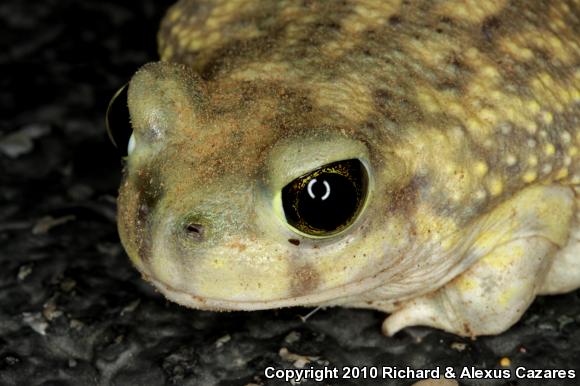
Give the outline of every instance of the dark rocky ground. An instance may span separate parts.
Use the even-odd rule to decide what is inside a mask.
[[[320,310],[305,323],[298,318],[310,310],[296,309],[247,313],[216,313],[191,310],[169,303],[144,283],[130,264],[119,243],[115,223],[115,198],[122,162],[106,138],[103,117],[110,96],[142,64],[155,58],[155,28],[170,0],[125,1],[67,0],[24,1],[4,0],[0,3],[0,294],[0,385],[243,385],[250,384],[281,385],[287,383],[264,379],[264,367],[292,368],[307,360],[313,366],[409,366],[422,369],[437,366],[475,366],[481,369],[499,368],[502,356],[511,359],[511,368],[519,367],[575,369],[580,374],[580,292],[539,299],[516,326],[500,336],[469,340],[426,328],[409,328],[389,339],[380,334],[381,312],[339,309]],[[518,384],[563,384],[567,381],[461,381],[467,385]],[[371,384],[368,380],[329,382],[329,384]],[[408,384],[412,381],[382,381],[385,385]]]

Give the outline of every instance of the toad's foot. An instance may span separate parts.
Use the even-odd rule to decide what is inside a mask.
[[[576,206],[575,211],[575,215],[572,221],[571,230],[567,245],[557,252],[553,260],[552,265],[549,271],[541,289],[539,290],[539,294],[558,294],[568,292],[580,287],[580,188],[575,188],[575,200]]]
[[[492,218],[511,212],[511,220],[500,226],[507,238],[498,243],[465,272],[434,293],[423,295],[406,302],[383,322],[383,332],[387,335],[392,335],[406,326],[423,325],[439,328],[459,335],[468,336],[484,335],[501,333],[517,322],[538,293],[543,292],[546,278],[553,277],[547,273],[552,270],[552,263],[557,264],[558,251],[566,249],[569,237],[575,205],[571,189],[554,187],[544,187],[531,190],[499,209],[499,213],[491,213]],[[482,234],[481,239],[489,240],[488,235]]]

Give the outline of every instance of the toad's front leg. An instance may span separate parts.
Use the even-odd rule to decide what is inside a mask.
[[[534,187],[521,193],[492,212],[486,220],[491,227],[482,226],[474,228],[479,232],[478,240],[468,253],[477,253],[486,248],[485,254],[465,272],[434,293],[425,295],[409,300],[384,321],[383,330],[385,334],[392,335],[404,327],[415,325],[427,325],[465,336],[471,336],[501,333],[518,321],[542,287],[544,280],[559,249],[566,245],[575,208],[573,195],[570,189],[561,187]]]

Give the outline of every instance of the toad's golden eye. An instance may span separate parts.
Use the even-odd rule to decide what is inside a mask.
[[[366,169],[358,159],[350,159],[325,165],[292,181],[282,189],[282,202],[285,216],[288,223],[297,230],[308,235],[317,236],[328,236],[342,231],[354,221],[362,208],[367,195],[368,177]]]
[[[130,138],[132,133],[129,112],[127,102],[127,95],[128,85],[127,83],[114,94],[109,103],[106,114],[106,126],[109,137],[111,141],[119,150],[125,156],[130,143]]]

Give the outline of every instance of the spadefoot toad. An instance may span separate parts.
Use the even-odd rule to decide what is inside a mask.
[[[517,321],[537,295],[563,293],[580,287],[580,1],[378,0],[315,1],[311,0],[180,0],[166,14],[159,33],[160,62],[146,64],[131,79],[128,89],[128,104],[133,132],[119,197],[118,225],[122,242],[135,267],[168,298],[183,305],[208,310],[253,310],[302,305],[361,307],[388,312],[382,331],[390,335],[409,325],[428,325],[465,336],[502,333]]]

